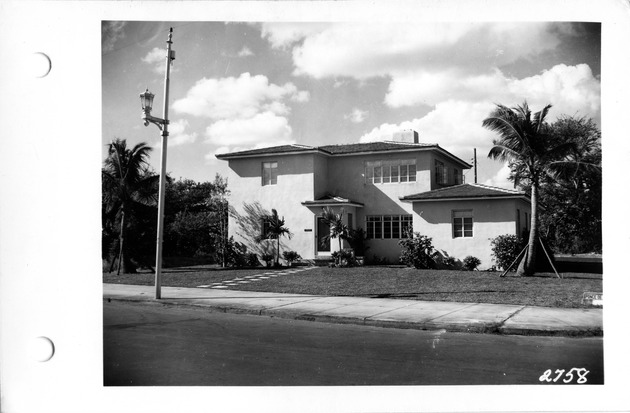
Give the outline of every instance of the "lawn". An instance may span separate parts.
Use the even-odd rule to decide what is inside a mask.
[[[335,296],[357,296],[375,298],[393,298],[417,300],[446,301],[528,305],[552,307],[577,308],[582,307],[581,300],[584,292],[602,292],[602,275],[585,273],[563,273],[563,279],[556,278],[555,274],[544,273],[533,277],[500,277],[501,272],[476,272],[437,270],[420,270],[396,266],[366,266],[353,268],[333,268],[319,267],[294,274],[287,274],[250,284],[244,284],[230,288],[238,290]],[[282,269],[270,270],[266,268],[252,269],[224,269],[211,266],[196,266],[167,269],[163,271],[162,286],[195,287],[271,271],[282,272]],[[118,275],[103,273],[103,282],[143,285],[154,285],[154,273],[143,272],[136,274]]]

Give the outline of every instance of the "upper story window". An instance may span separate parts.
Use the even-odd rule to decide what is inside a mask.
[[[262,162],[262,185],[277,185],[277,169],[278,165],[277,162]]]
[[[452,226],[453,230],[453,238],[466,237],[473,237],[473,215],[472,210],[462,210],[458,211],[453,211],[453,222]]]
[[[393,183],[416,182],[416,159],[407,159],[404,160],[370,161],[366,162],[366,183]]]
[[[435,160],[435,179],[437,184],[441,184],[445,185],[448,184],[448,179],[447,168],[445,167],[443,162]]]
[[[446,167],[442,161],[435,160],[435,180],[437,184],[444,185],[457,185],[462,183],[462,171],[459,169]]]

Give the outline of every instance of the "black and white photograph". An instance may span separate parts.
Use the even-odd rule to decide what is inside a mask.
[[[3,78],[2,112],[14,119],[8,133],[17,137],[2,152],[1,240],[3,411],[170,411],[627,411],[622,390],[630,363],[622,348],[628,337],[623,317],[628,285],[624,263],[629,238],[623,234],[625,159],[630,153],[624,134],[627,52],[614,34],[630,35],[627,3],[610,1],[601,10],[576,0],[573,9],[555,4],[542,14],[542,2],[523,3],[397,2],[394,9],[381,2],[94,2],[82,18],[77,3],[60,1],[56,20],[40,9],[32,22],[20,27],[33,8],[5,2],[2,35],[24,34],[6,45],[7,55],[20,57]]]

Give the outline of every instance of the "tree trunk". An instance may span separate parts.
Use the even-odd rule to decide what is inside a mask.
[[[279,266],[279,258],[280,240],[280,236],[278,236],[277,239],[277,249],[276,262],[276,266]]]
[[[531,193],[531,204],[530,225],[530,229],[527,252],[525,256],[521,261],[517,270],[516,276],[529,276],[534,275],[535,271],[538,233],[538,216],[537,206],[538,184],[537,182],[532,182]]]
[[[124,236],[125,214],[124,209],[121,214],[121,221],[119,237],[119,243],[118,264],[117,275],[120,275],[121,268],[123,264],[122,264],[125,258],[123,254]]]

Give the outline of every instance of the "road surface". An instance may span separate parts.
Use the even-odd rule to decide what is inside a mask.
[[[455,333],[333,324],[238,314],[214,313],[202,308],[165,306],[160,304],[104,301],[104,384],[114,386],[157,385],[210,386],[395,385],[564,384],[602,384],[604,379],[603,366],[603,338],[534,337]]]

